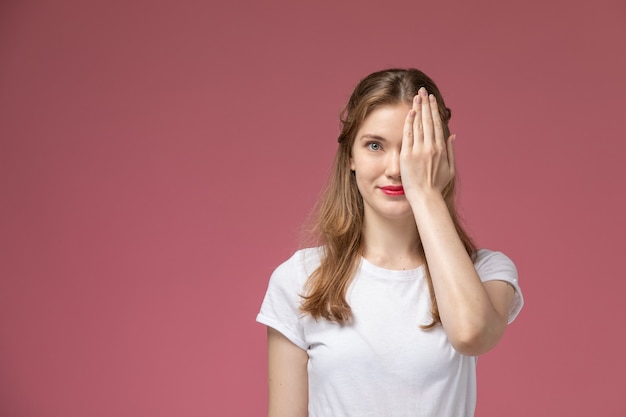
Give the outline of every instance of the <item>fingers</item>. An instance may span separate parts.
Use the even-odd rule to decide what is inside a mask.
[[[423,122],[422,118],[423,108],[422,108],[424,100],[424,97],[420,90],[414,98],[413,103],[413,108],[416,112],[412,128],[414,132],[414,144],[418,145],[423,142]]]
[[[448,139],[447,144],[447,154],[448,164],[451,176],[452,177],[454,177],[455,173],[455,161],[454,148],[454,144],[456,140],[456,134],[452,134]]]
[[[416,116],[415,105],[415,99],[414,97],[413,106],[408,113],[405,120],[404,127],[402,146],[402,150],[410,151],[412,149],[414,142],[414,131],[413,127]]]
[[[414,134],[416,143],[426,143],[432,145],[437,144],[441,150],[446,148],[446,141],[444,136],[443,125],[438,108],[438,104],[435,95],[429,94],[425,88],[421,87],[418,92],[418,95],[414,98],[413,107],[416,111],[416,116],[414,122]]]
[[[435,96],[431,94],[429,97],[431,115],[432,117],[434,132],[434,139],[437,144],[443,148],[446,143],[443,130],[441,118]]]
[[[417,108],[416,111],[416,119],[414,123],[414,127],[416,139],[416,144],[420,145],[429,140],[430,136],[432,133],[432,123],[430,115],[430,107],[427,90],[423,87],[418,90],[417,100],[415,100]]]
[[[455,157],[453,148],[455,135],[445,138],[444,123],[440,115],[437,100],[434,95],[429,95],[426,89],[422,87],[413,99],[411,107],[404,121],[400,163],[402,180],[406,190],[436,189],[441,192],[454,176]]]
[[[423,86],[418,92],[422,99],[422,122],[424,133],[423,143],[427,146],[434,144],[434,138],[435,134],[434,131],[433,120],[430,108],[431,106],[431,101],[428,92]]]

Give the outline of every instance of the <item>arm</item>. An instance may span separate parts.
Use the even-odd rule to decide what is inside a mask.
[[[401,177],[406,196],[412,208],[429,267],[442,324],[453,347],[463,354],[475,356],[486,352],[495,346],[502,337],[507,326],[508,314],[514,295],[514,288],[504,281],[493,281],[482,283],[456,231],[441,191],[454,176],[454,165],[453,136],[445,140],[436,101],[433,96],[428,96],[425,90],[421,89],[406,120],[401,155]]]
[[[269,392],[269,417],[308,417],[308,375],[307,370],[308,356],[306,352],[294,344],[278,331],[268,326],[268,370]]]
[[[513,286],[503,281],[491,281],[482,283],[470,258],[456,232],[443,198],[439,196],[425,197],[415,202],[419,209],[414,211],[429,267],[442,324],[453,346],[460,352],[467,355],[476,356],[484,353],[495,347],[504,334],[507,326],[508,314],[514,294]]]

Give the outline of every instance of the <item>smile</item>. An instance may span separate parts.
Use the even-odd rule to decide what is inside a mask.
[[[404,195],[404,191],[402,186],[387,186],[383,187],[380,187],[380,188],[384,194],[394,196]]]

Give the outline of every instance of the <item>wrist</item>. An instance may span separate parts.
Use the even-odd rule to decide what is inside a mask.
[[[405,194],[407,199],[412,207],[415,203],[415,205],[426,204],[430,202],[436,202],[440,201],[445,203],[445,199],[444,199],[441,191],[435,188],[430,188],[428,189],[423,189],[410,192]]]
[[[441,192],[437,188],[424,191],[416,192],[411,195],[407,195],[407,199],[413,211],[415,219],[418,224],[426,222],[427,223],[439,214],[444,213],[449,216],[447,204]]]

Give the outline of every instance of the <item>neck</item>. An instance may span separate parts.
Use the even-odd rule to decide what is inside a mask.
[[[387,219],[376,216],[365,216],[363,231],[363,256],[370,262],[378,266],[389,269],[414,269],[421,265],[423,261],[419,248],[420,244],[419,236],[415,222],[412,217],[405,219]]]

